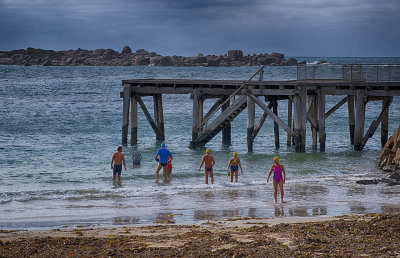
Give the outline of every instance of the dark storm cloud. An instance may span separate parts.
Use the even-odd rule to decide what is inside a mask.
[[[196,1],[180,0],[149,0],[145,1],[131,0],[108,1],[104,0],[88,0],[84,1],[74,0],[55,1],[45,0],[0,0],[0,40],[0,49],[25,48],[29,46],[52,49],[72,49],[80,47],[90,49],[110,47],[119,50],[125,45],[129,45],[134,49],[143,48],[166,55],[195,55],[201,52],[205,54],[220,54],[229,49],[243,49],[247,54],[278,51],[291,55],[317,55],[400,56],[399,42],[400,34],[398,28],[400,24],[398,17],[400,3],[396,0],[249,0],[200,0]]]

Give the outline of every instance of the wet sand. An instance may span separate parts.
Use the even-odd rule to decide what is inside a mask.
[[[169,214],[162,220],[154,221],[154,225],[149,226],[129,227],[101,228],[91,225],[71,227],[61,227],[56,229],[40,231],[12,230],[0,230],[0,257],[19,257],[23,256],[36,257],[101,256],[130,257],[134,256],[149,257],[161,256],[222,257],[259,256],[257,257],[310,256],[400,256],[400,215],[380,214],[369,214],[361,216],[317,217],[300,218],[292,217],[285,217],[269,219],[259,218],[242,218],[219,221],[211,221],[198,225],[171,225],[174,214]]]

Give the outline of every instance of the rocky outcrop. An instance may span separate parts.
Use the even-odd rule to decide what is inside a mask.
[[[400,124],[399,127],[394,131],[393,135],[389,138],[387,142],[384,146],[376,161],[378,168],[382,169],[385,173],[390,173],[389,178],[385,180],[389,185],[393,185],[400,184]]]
[[[122,49],[121,54],[125,55],[123,54],[132,54],[132,51],[130,47],[128,46],[126,46]]]
[[[76,66],[80,65],[95,66],[138,66],[142,65],[161,66],[248,66],[269,65],[273,66],[292,65],[298,65],[297,60],[293,58],[285,59],[283,54],[274,52],[270,54],[254,54],[245,56],[241,50],[228,50],[228,53],[223,55],[206,55],[200,54],[194,57],[174,56],[162,56],[154,52],[149,52],[143,49],[140,49],[133,52],[129,46],[125,46],[120,53],[112,49],[107,49],[85,50],[84,49],[56,51],[31,48],[8,51],[0,51],[0,65],[23,65],[28,66],[32,65],[55,66]]]

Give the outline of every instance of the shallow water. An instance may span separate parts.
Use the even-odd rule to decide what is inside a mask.
[[[232,146],[222,145],[220,134],[207,144],[215,158],[214,185],[204,185],[204,174],[197,170],[205,149],[190,150],[188,146],[191,138],[191,101],[188,95],[172,95],[163,97],[166,138],[167,147],[174,155],[172,180],[168,182],[156,182],[154,174],[156,163],[153,159],[160,143],[155,141],[155,136],[143,113],[139,110],[139,148],[144,158],[140,166],[132,166],[130,146],[124,147],[129,169],[123,172],[121,183],[113,183],[111,179],[110,160],[112,154],[121,141],[122,101],[119,97],[122,79],[142,78],[248,79],[258,67],[177,68],[171,67],[36,67],[0,66],[0,175],[0,228],[38,228],[93,223],[103,225],[149,224],[169,213],[175,214],[173,219],[177,223],[199,223],[205,220],[240,217],[309,216],[356,214],[375,212],[400,212],[400,186],[389,187],[382,184],[364,186],[354,183],[360,179],[382,178],[383,173],[375,167],[375,160],[380,150],[380,128],[362,152],[354,152],[349,143],[347,120],[347,109],[345,105],[327,119],[327,132],[326,153],[311,151],[310,133],[307,138],[307,153],[295,153],[292,147],[286,147],[286,134],[280,129],[281,149],[275,150],[273,138],[273,122],[268,118],[254,143],[254,153],[247,153],[246,136],[246,116],[243,112],[232,124]],[[285,191],[286,204],[273,204],[273,184],[266,184],[266,177],[274,156],[279,156],[286,168],[287,176]],[[233,151],[237,151],[242,161],[244,173],[239,176],[239,183],[230,183],[226,171],[228,159]],[[294,67],[265,67],[264,80],[284,80],[295,79],[296,73]],[[395,98],[390,111],[390,134],[400,123],[399,99]],[[380,114],[381,102],[372,102],[367,105],[367,126]],[[339,62],[394,62],[393,59],[341,58]],[[327,110],[339,101],[340,97],[329,96],[327,100]],[[285,101],[279,106],[279,115],[286,120]],[[152,99],[144,98],[151,113]],[[205,109],[210,108],[213,103],[209,99],[205,103]],[[261,117],[261,110],[257,109],[257,117]]]

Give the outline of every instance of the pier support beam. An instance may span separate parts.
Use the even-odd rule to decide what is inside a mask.
[[[200,89],[197,88],[193,90],[193,100],[192,119],[192,141],[190,144],[190,148],[194,148],[197,146],[194,146],[194,142],[197,137],[199,132],[198,128],[201,122],[201,116],[200,107],[202,106],[201,101],[201,93]]]
[[[274,121],[274,133],[275,145],[275,149],[279,149],[280,148],[279,133],[279,128],[278,124]],[[278,103],[276,98],[275,97],[272,101],[273,113],[278,116]]]
[[[311,96],[311,116],[314,121],[318,121],[318,100],[317,96],[313,95],[315,96]],[[312,136],[312,148],[313,150],[317,150],[317,145],[318,131],[316,127],[311,124]]]
[[[354,138],[355,122],[354,105],[354,96],[350,95],[347,96],[348,108],[348,120],[349,126],[350,142],[353,146],[354,142]]]
[[[131,142],[130,140],[131,145],[136,145],[138,141],[138,105],[137,100],[135,96],[132,96],[131,99]]]
[[[154,112],[154,116],[155,124],[161,134],[156,134],[156,140],[159,141],[165,141],[164,121],[163,112],[162,98],[162,94],[155,94],[154,96],[153,94]]]
[[[318,90],[317,98],[318,106],[318,130],[320,147],[320,151],[325,151],[326,138],[325,119],[325,108],[326,110],[325,103],[325,93],[323,90],[319,89]]]
[[[354,140],[354,150],[359,151],[363,149],[362,143],[364,135],[365,116],[366,98],[365,91],[361,90],[357,90],[356,100],[355,111],[355,119]]]
[[[287,123],[290,128],[292,128],[292,108],[293,104],[292,99],[289,98],[288,101],[288,116],[287,114],[288,119]],[[288,132],[287,134],[287,146],[290,147],[292,142],[292,137]]]
[[[297,87],[298,91],[298,94],[294,95],[293,99],[294,107],[294,130],[297,135],[298,135],[295,140],[296,150],[298,152],[305,152],[306,138],[306,116],[307,94],[307,90],[305,86],[299,86]]]
[[[247,97],[247,115],[248,113],[247,122],[247,140],[248,152],[253,152],[253,145],[254,139],[252,138],[253,130],[254,132],[255,118],[255,102],[249,97]]]
[[[222,129],[222,144],[230,145],[231,143],[231,125],[229,122],[229,124],[225,126],[226,127]],[[224,105],[222,107],[222,111],[220,112],[223,112],[228,109],[230,105],[230,101],[229,101]],[[225,102],[228,98],[227,96],[222,98],[221,103]]]
[[[386,143],[388,139],[388,133],[389,115],[389,106],[385,112],[384,110],[385,108],[391,100],[391,97],[385,97],[383,101],[382,102],[382,111],[384,111],[382,120],[381,125],[381,146],[383,147]]]
[[[131,96],[131,86],[128,84],[124,84],[123,87],[123,110],[122,117],[123,115],[122,122],[122,144],[125,145],[127,144],[128,137],[129,117],[130,100]]]

